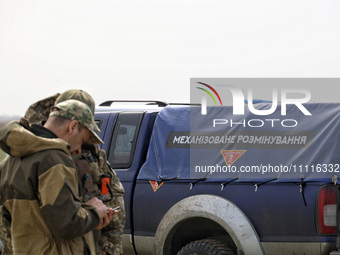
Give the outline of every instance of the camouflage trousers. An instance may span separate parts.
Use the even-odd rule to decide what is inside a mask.
[[[125,225],[126,218],[125,213],[124,201],[123,196],[114,196],[113,200],[110,203],[111,207],[119,205],[121,207],[118,212],[113,218],[110,224],[101,231],[101,238],[99,242],[99,246],[110,255],[119,255],[123,254],[122,237]]]

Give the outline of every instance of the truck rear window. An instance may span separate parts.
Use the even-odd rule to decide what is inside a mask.
[[[133,157],[136,141],[141,119],[142,119],[143,113],[134,113],[128,112],[126,113],[120,113],[117,118],[114,130],[112,136],[111,142],[108,155],[108,160],[113,168],[129,168],[131,165]]]

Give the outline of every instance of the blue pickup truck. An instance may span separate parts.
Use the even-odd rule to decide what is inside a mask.
[[[171,105],[161,102],[129,102],[106,101],[96,108],[95,118],[101,130],[100,136],[104,143],[102,148],[106,150],[109,162],[117,173],[125,189],[125,200],[127,219],[124,234],[124,254],[184,255],[193,254],[244,254],[248,255],[267,254],[271,255],[304,254],[339,254],[339,191],[338,178],[340,170],[340,104],[309,104],[304,106],[312,113],[312,117],[302,115],[291,106],[287,108],[287,117],[282,121],[277,114],[280,107],[271,115],[261,118],[248,113],[240,119],[233,119],[230,107],[208,107],[208,115],[201,115],[200,106],[180,105]],[[260,108],[267,108],[268,104],[258,104]]]

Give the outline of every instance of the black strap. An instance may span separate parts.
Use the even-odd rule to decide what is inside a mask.
[[[303,182],[303,177],[301,177],[300,180],[300,192],[302,196],[303,200],[305,206],[307,206],[307,205],[304,194],[304,188],[306,184],[306,183]]]

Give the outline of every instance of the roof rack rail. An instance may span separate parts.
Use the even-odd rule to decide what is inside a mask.
[[[168,103],[163,101],[145,100],[108,100],[110,101],[106,101],[100,104],[99,106],[111,106],[113,102],[114,103],[145,103],[145,105],[157,105],[159,107],[164,107],[169,105]]]
[[[176,106],[174,105],[182,106],[180,105],[185,105],[188,106],[186,105],[191,106],[201,106],[201,104],[191,103],[169,103],[169,105]]]

